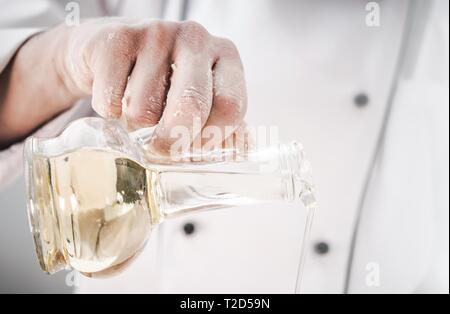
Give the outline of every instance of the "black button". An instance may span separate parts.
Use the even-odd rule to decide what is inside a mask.
[[[369,98],[367,94],[363,93],[359,93],[354,97],[354,101],[355,105],[359,107],[363,107],[369,104]]]
[[[183,227],[183,229],[186,235],[190,235],[194,233],[195,231],[195,225],[192,223],[185,223]]]
[[[324,242],[320,242],[316,244],[314,250],[315,248],[315,252],[320,255],[324,255],[330,252],[330,247],[328,243]]]

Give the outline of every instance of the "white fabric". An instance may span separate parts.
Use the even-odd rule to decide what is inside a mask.
[[[315,255],[311,246],[305,271],[303,292],[339,293],[344,291],[347,264],[364,182],[376,147],[395,74],[394,70],[399,58],[407,12],[412,1],[379,1],[381,10],[381,26],[373,28],[365,26],[365,2],[345,1],[296,1],[280,0],[240,1],[191,0],[188,18],[202,23],[211,33],[232,39],[238,46],[246,69],[250,106],[248,116],[250,125],[279,125],[282,140],[298,139],[302,141],[313,164],[320,205],[312,233],[312,242],[328,241],[332,250],[325,256]],[[350,292],[383,293],[448,292],[448,1],[433,1],[432,14],[425,22],[425,38],[414,62],[409,63],[408,78],[401,77],[393,105],[393,111],[362,213],[351,276]],[[80,292],[292,292],[294,286],[299,222],[304,218],[294,207],[255,206],[186,217],[163,224],[133,266],[119,276],[105,280],[81,279]],[[134,12],[130,1],[125,1],[123,14],[142,17],[146,7],[150,16],[156,16],[154,4],[146,6],[149,1],[139,1]],[[5,63],[18,44],[11,36],[2,35],[2,42],[16,42],[0,55],[0,64]],[[359,92],[366,92],[371,102],[364,108],[354,107],[353,98]],[[181,1],[170,0],[166,7],[166,16],[176,20]],[[188,238],[182,233],[182,226],[185,221],[195,221],[196,233]],[[3,152],[1,164],[14,163],[14,152]],[[56,1],[48,1],[53,11],[62,11]],[[91,10],[83,14],[96,13],[95,2],[90,1]],[[378,267],[378,283],[373,276]]]
[[[369,195],[360,226],[361,232],[358,240],[355,263],[352,272],[352,291],[371,293],[393,293],[413,288],[415,292],[424,293],[448,292],[449,264],[449,197],[449,156],[448,145],[449,141],[448,38],[448,4],[435,2],[430,15],[430,24],[425,33],[424,39],[414,70],[406,69],[406,73],[401,80],[382,152],[377,161],[377,169],[372,180]],[[367,274],[365,267],[368,261],[380,265],[380,286],[372,287],[365,285]],[[381,225],[383,236],[379,236]]]

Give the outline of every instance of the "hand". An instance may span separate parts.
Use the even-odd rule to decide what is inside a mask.
[[[128,23],[118,20],[106,23],[101,20],[92,20],[69,30],[68,40],[66,44],[63,74],[69,90],[75,95],[87,95],[92,93],[92,107],[103,117],[118,118],[123,114],[131,129],[155,125],[161,120],[153,144],[163,148],[171,143],[170,132],[174,126],[185,126],[193,133],[193,119],[198,118],[203,128],[210,125],[223,127],[228,126],[239,126],[244,116],[246,108],[246,95],[243,70],[238,51],[230,41],[212,36],[199,24],[192,22],[179,23],[155,21],[143,21],[135,23]],[[199,134],[191,134],[192,141]]]
[[[176,22],[148,21],[131,22],[121,19],[110,18],[89,20],[76,27],[61,26],[53,30],[53,36],[39,36],[34,40],[30,40],[34,53],[48,54],[56,47],[51,63],[54,68],[49,73],[56,73],[56,86],[47,86],[45,90],[53,89],[53,98],[59,100],[59,104],[52,104],[53,115],[69,107],[67,103],[92,94],[92,105],[95,111],[105,118],[124,118],[132,129],[155,125],[160,121],[152,142],[155,147],[166,151],[173,141],[170,132],[174,126],[185,126],[190,132],[192,142],[200,133],[193,127],[193,119],[198,118],[202,128],[216,126],[220,128],[224,137],[230,136],[230,129],[240,127],[245,114],[247,103],[243,67],[237,50],[233,43],[228,40],[212,36],[199,24],[192,22],[174,23]],[[48,41],[50,37],[56,39],[54,45],[44,45],[44,39]],[[43,75],[37,79],[45,80],[46,73],[32,73]],[[52,118],[45,109],[46,119]],[[226,125],[229,131],[225,135]]]

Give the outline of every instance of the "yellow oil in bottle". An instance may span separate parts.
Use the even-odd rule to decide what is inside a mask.
[[[63,155],[47,158],[37,156],[34,162],[35,178],[42,187],[39,191],[50,191],[37,196],[42,207],[51,208],[53,214],[47,216],[56,220],[56,224],[40,224],[48,226],[56,225],[59,230],[41,230],[41,237],[49,236],[48,242],[55,241],[60,243],[49,243],[59,249],[45,250],[48,254],[56,255],[44,257],[50,261],[64,258],[66,264],[89,276],[106,275],[119,271],[134,255],[142,249],[152,229],[152,212],[156,214],[155,205],[150,200],[152,171],[145,168],[136,162],[115,152],[101,150],[81,149]],[[54,234],[58,234],[56,240]]]

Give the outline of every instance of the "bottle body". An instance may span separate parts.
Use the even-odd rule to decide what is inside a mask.
[[[53,273],[65,267],[70,266],[89,276],[105,274],[117,270],[141,250],[150,235],[153,226],[151,215],[147,177],[147,169],[123,155],[103,150],[82,149],[61,155],[49,157],[35,156],[30,165],[32,171],[30,180],[33,190],[30,218],[34,231],[35,241],[41,266],[47,273]]]
[[[309,165],[304,158],[302,148],[297,144],[279,145],[250,153],[210,163],[194,164],[160,165],[149,162],[132,147],[126,134],[113,125],[98,120],[86,120],[104,136],[87,146],[85,140],[78,148],[72,137],[66,140],[69,128],[61,136],[58,141],[29,139],[26,145],[26,177],[29,199],[29,216],[39,261],[43,270],[51,274],[68,267],[74,268],[88,276],[111,275],[121,270],[142,250],[156,225],[172,217],[202,210],[209,210],[258,202],[302,201],[306,207],[315,207],[312,184],[309,178]]]

